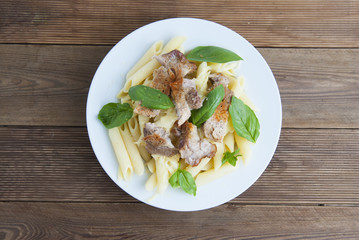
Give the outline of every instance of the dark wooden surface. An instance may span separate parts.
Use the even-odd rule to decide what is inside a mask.
[[[359,239],[359,4],[359,0],[343,1],[306,0],[298,1],[225,1],[221,4],[217,1],[154,1],[150,5],[145,1],[16,1],[0,1],[0,239],[270,239]],[[85,118],[85,108],[88,89],[98,65],[113,45],[130,32],[145,24],[170,17],[196,17],[215,21],[231,28],[249,40],[262,54],[272,69],[281,93],[283,108],[283,128],[277,150],[269,166],[257,182],[243,194],[222,206],[198,212],[183,213],[160,210],[139,202],[118,188],[103,171],[92,150],[88,139]]]

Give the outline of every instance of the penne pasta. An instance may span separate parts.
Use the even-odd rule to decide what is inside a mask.
[[[165,45],[161,54],[170,52],[171,51],[175,49],[180,49],[185,41],[186,39],[186,37],[182,36],[178,36],[173,38]]]
[[[244,162],[250,157],[253,143],[252,143],[246,139],[237,135],[238,134],[234,134],[234,138],[238,149],[239,148],[240,149],[239,154],[240,152],[241,156],[240,158],[242,158]]]
[[[198,187],[206,184],[212,181],[222,177],[232,172],[237,168],[239,164],[238,164],[234,167],[228,163],[226,163],[218,169],[217,170],[213,169],[203,172],[199,174],[198,175],[195,181]]]
[[[233,61],[235,62],[221,63],[208,63],[209,67],[210,67],[211,71],[219,73],[222,73],[228,76],[230,76],[232,77],[236,75],[236,72],[235,72],[239,65],[240,61]]]
[[[148,179],[145,184],[145,189],[148,191],[153,191],[155,188],[157,184],[157,178],[156,173],[153,173]]]
[[[167,132],[170,132],[170,130],[175,122],[178,118],[177,116],[174,108],[171,108],[163,112],[164,115],[160,116],[158,120],[156,121],[155,122],[158,127],[162,127],[166,129]]]
[[[222,164],[222,159],[224,152],[225,151],[223,142],[221,143],[215,142],[214,144],[216,145],[217,149],[217,151],[214,157],[213,156],[214,168],[215,170],[219,168]]]
[[[152,159],[147,162],[147,166],[148,170],[152,173],[155,173],[156,170],[155,165],[155,160],[152,158],[150,158]]]
[[[226,152],[227,151],[233,152],[234,150],[234,137],[233,133],[229,133],[224,137],[223,141]]]
[[[119,128],[115,128],[109,129],[109,136],[119,165],[119,168],[122,174],[123,180],[127,181],[130,179],[132,175],[133,169],[130,158],[127,151],[123,151],[123,149],[127,149],[126,148],[121,135]]]
[[[166,167],[170,174],[171,176],[178,168],[178,164],[180,157],[180,156],[181,155],[177,154],[171,157],[165,157],[165,163]]]
[[[156,177],[157,183],[157,190],[159,193],[163,193],[166,189],[167,188],[169,183],[168,184],[169,174],[165,164],[165,159],[166,157],[159,155],[153,155],[154,160],[155,158],[156,173],[157,179]]]
[[[202,99],[203,98],[207,95],[207,91],[208,85],[207,87],[208,78],[210,73],[210,69],[207,64],[207,62],[203,62],[198,66],[197,73],[195,80],[196,87]]]
[[[207,166],[209,162],[212,159],[210,158],[203,158],[200,163],[196,166],[187,166],[185,170],[189,172],[193,177],[197,176],[197,175],[200,171],[204,170],[209,166]]]
[[[154,55],[158,55],[162,52],[163,46],[163,41],[158,41],[154,43],[140,59],[131,69],[127,74],[126,77],[126,79],[128,79],[137,71],[143,66],[152,60],[152,59]]]
[[[141,135],[140,127],[138,121],[138,116],[131,118],[127,123],[128,128],[133,139],[136,143],[138,141]]]
[[[236,79],[229,84],[229,88],[233,91],[233,95],[238,98],[241,96],[244,90],[244,88],[245,82],[243,77],[239,77],[241,78]]]
[[[130,157],[131,162],[135,173],[140,176],[144,173],[144,166],[142,158],[139,152],[138,148],[135,144],[133,139],[128,128],[128,124],[123,124],[119,129],[124,143],[129,157]]]
[[[259,111],[253,103],[248,97],[245,93],[242,93],[240,97],[238,98],[240,99],[248,106],[254,111],[257,112]]]

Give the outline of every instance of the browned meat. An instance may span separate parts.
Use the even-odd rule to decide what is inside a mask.
[[[192,166],[196,166],[200,163],[201,159],[207,157],[212,158],[215,154],[217,150],[216,146],[208,141],[204,139],[201,140],[198,135],[197,127],[191,123],[185,122],[181,127],[181,136],[179,140],[179,151],[181,155],[181,158],[185,159],[186,163],[190,164]]]
[[[178,124],[178,120],[175,122],[174,123],[170,131],[171,134],[175,137],[180,137],[181,133],[181,128]]]
[[[140,115],[147,116],[145,117],[153,118],[157,116],[160,112],[160,110],[158,109],[150,109],[146,107],[142,106],[140,105],[142,104],[138,104],[136,108],[135,107],[134,112]]]
[[[184,55],[184,54],[179,51],[179,50],[175,49],[168,53],[160,55],[161,56],[155,56],[155,59],[168,69],[169,69],[173,70],[176,75],[186,76],[188,74],[194,72],[197,68],[197,66],[193,63],[189,62]]]
[[[224,100],[230,104],[231,98],[233,96],[233,92],[228,88],[228,85],[230,80],[224,75],[220,73],[213,73],[215,74],[210,74],[209,79],[212,86],[211,85],[210,90],[214,89],[216,87],[221,84],[224,88],[225,89],[225,93]]]
[[[175,104],[176,108],[176,113],[178,117],[178,125],[181,126],[184,122],[188,120],[191,114],[191,110],[200,108],[202,105],[202,101],[196,89],[195,84],[193,80],[184,78],[186,75],[195,71],[197,67],[194,63],[189,62],[181,52],[177,50],[170,51],[171,52],[154,57],[164,66],[161,66],[154,75],[154,81],[153,87],[163,90],[166,94],[170,92],[170,94]],[[171,87],[168,90],[168,84]],[[167,80],[160,80],[165,78]],[[173,72],[174,74],[168,73]]]
[[[202,107],[203,102],[198,93],[196,89],[195,83],[193,80],[184,78],[183,81],[183,90],[185,95],[186,101],[191,109],[197,109],[201,107]]]
[[[160,127],[157,127],[155,123],[146,123],[145,126],[143,133],[144,131],[144,137],[143,139],[146,143],[146,150],[151,154],[157,154],[167,156],[172,156],[178,153],[178,149],[173,146],[169,137],[164,128]]]
[[[176,111],[178,118],[178,125],[181,126],[184,122],[188,120],[191,115],[191,110],[200,108],[202,105],[202,101],[199,96],[196,90],[194,81],[189,79],[185,79],[181,76],[177,76],[176,80],[170,84],[172,92],[171,94],[173,99],[175,103]]]
[[[175,74],[172,72],[173,71],[162,66],[161,67],[155,70],[153,74],[153,80],[151,84],[151,87],[155,88],[162,91],[165,94],[169,96],[170,94],[170,83],[175,80]]]
[[[190,108],[186,100],[185,91],[184,93],[183,84],[183,77],[180,77],[175,81],[170,84],[172,92],[171,94],[173,99],[175,103],[176,111],[176,113],[178,117],[178,125],[181,126],[184,122],[188,120],[191,114]]]
[[[210,83],[212,84],[213,88],[217,87],[220,83],[221,84],[226,88],[227,87],[228,89],[229,80],[226,76],[220,73],[212,73],[214,74],[210,74],[209,77]]]
[[[220,74],[211,74],[209,78],[212,84],[212,88],[214,88],[221,84],[223,85],[225,90],[225,94],[224,98],[217,108],[212,116],[204,123],[203,128],[205,136],[210,139],[218,142],[222,142],[224,137],[226,133],[227,126],[229,114],[228,110],[230,105],[231,97],[233,96],[233,92],[228,88],[229,79],[223,75],[219,73]]]
[[[204,133],[207,138],[217,142],[222,142],[224,137],[226,133],[229,114],[228,111],[229,106],[225,100],[224,99],[216,109],[214,113],[203,125],[203,127]]]

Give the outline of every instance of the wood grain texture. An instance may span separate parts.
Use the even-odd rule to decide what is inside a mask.
[[[5,239],[104,239],[224,239],[341,239],[356,239],[359,234],[359,222],[357,217],[359,213],[359,208],[278,206],[244,206],[233,204],[227,204],[207,211],[185,213],[165,211],[142,204],[91,203],[0,203],[0,235]]]
[[[115,185],[104,172],[93,154],[85,128],[45,127],[20,128],[16,127],[1,127],[0,132],[0,161],[2,165],[0,169],[0,201],[77,201],[106,202],[138,202]],[[253,186],[243,194],[232,201],[233,203],[266,204],[332,204],[359,205],[359,161],[359,130],[343,129],[283,129],[280,141],[276,152],[267,170]]]
[[[85,113],[87,94],[93,76],[100,62],[110,48],[101,46],[64,46],[20,45],[0,45],[0,125],[44,125],[67,126],[85,126]],[[359,128],[359,70],[358,66],[359,58],[359,49],[290,49],[258,48],[270,66],[276,78],[281,93],[283,109],[283,127],[328,128]]]
[[[45,43],[68,44],[113,44],[134,30],[146,24],[163,19],[177,17],[191,17],[208,19],[222,24],[241,34],[256,46],[287,47],[359,47],[359,42],[357,38],[359,34],[359,6],[358,1],[349,0],[339,1],[312,0],[292,1],[282,0],[272,1],[268,0],[248,1],[227,1],[223,4],[218,4],[218,1],[210,0],[189,1],[183,0],[172,1],[168,0],[152,1],[151,7],[147,7],[147,1],[132,1],[128,0],[118,1],[98,1],[94,0],[78,1],[62,1],[58,0],[38,1],[30,1],[15,0],[11,1],[1,1],[0,8],[0,43]]]

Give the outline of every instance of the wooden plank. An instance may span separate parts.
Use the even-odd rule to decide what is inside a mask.
[[[233,204],[227,204],[213,209],[197,212],[173,212],[161,210],[142,204],[124,203],[5,203],[0,203],[0,233],[3,239],[87,239],[202,239],[357,239],[359,232],[359,222],[357,217],[359,213],[359,207],[309,207],[287,206],[244,206]]]
[[[110,49],[109,47],[73,46],[51,46],[47,45],[43,46],[19,45],[0,45],[0,80],[2,78],[0,92],[0,125],[68,125],[72,126],[85,125],[85,114],[87,94],[92,79],[98,66],[106,54]]]
[[[0,201],[72,201],[121,202],[137,202],[114,184],[104,172],[92,152],[85,128],[28,127],[1,127],[0,132],[0,161],[2,165],[0,169]],[[233,203],[300,204],[336,204],[359,205],[359,160],[359,130],[343,129],[283,129],[278,148],[267,170],[253,186],[243,194],[232,201]]]
[[[283,116],[283,127],[322,128],[359,128],[359,122],[359,49],[271,49],[263,48],[259,50],[266,60],[271,68],[276,78],[279,88],[282,100]]]
[[[271,1],[267,0],[249,1],[228,1],[224,4],[218,4],[218,1],[210,0],[189,1],[183,0],[172,1],[168,0],[151,2],[151,7],[147,6],[147,1],[132,1],[128,0],[118,1],[62,1],[58,0],[40,1],[2,1],[0,8],[0,43],[45,43],[68,44],[114,44],[134,30],[144,25],[158,20],[175,17],[191,17],[208,19],[228,26],[245,37],[256,46],[295,47],[359,47],[358,35],[359,15],[359,2],[350,0],[336,1],[314,0],[291,1],[283,0]]]
[[[110,48],[101,46],[60,46],[38,45],[0,45],[0,77],[1,81],[0,96],[0,125],[46,125],[69,126],[85,126],[85,113],[87,93],[93,76],[100,62]],[[359,128],[359,69],[356,65],[359,61],[359,49],[288,49],[260,48],[259,50],[271,67],[277,80],[282,97],[283,111],[283,127],[328,128]]]

